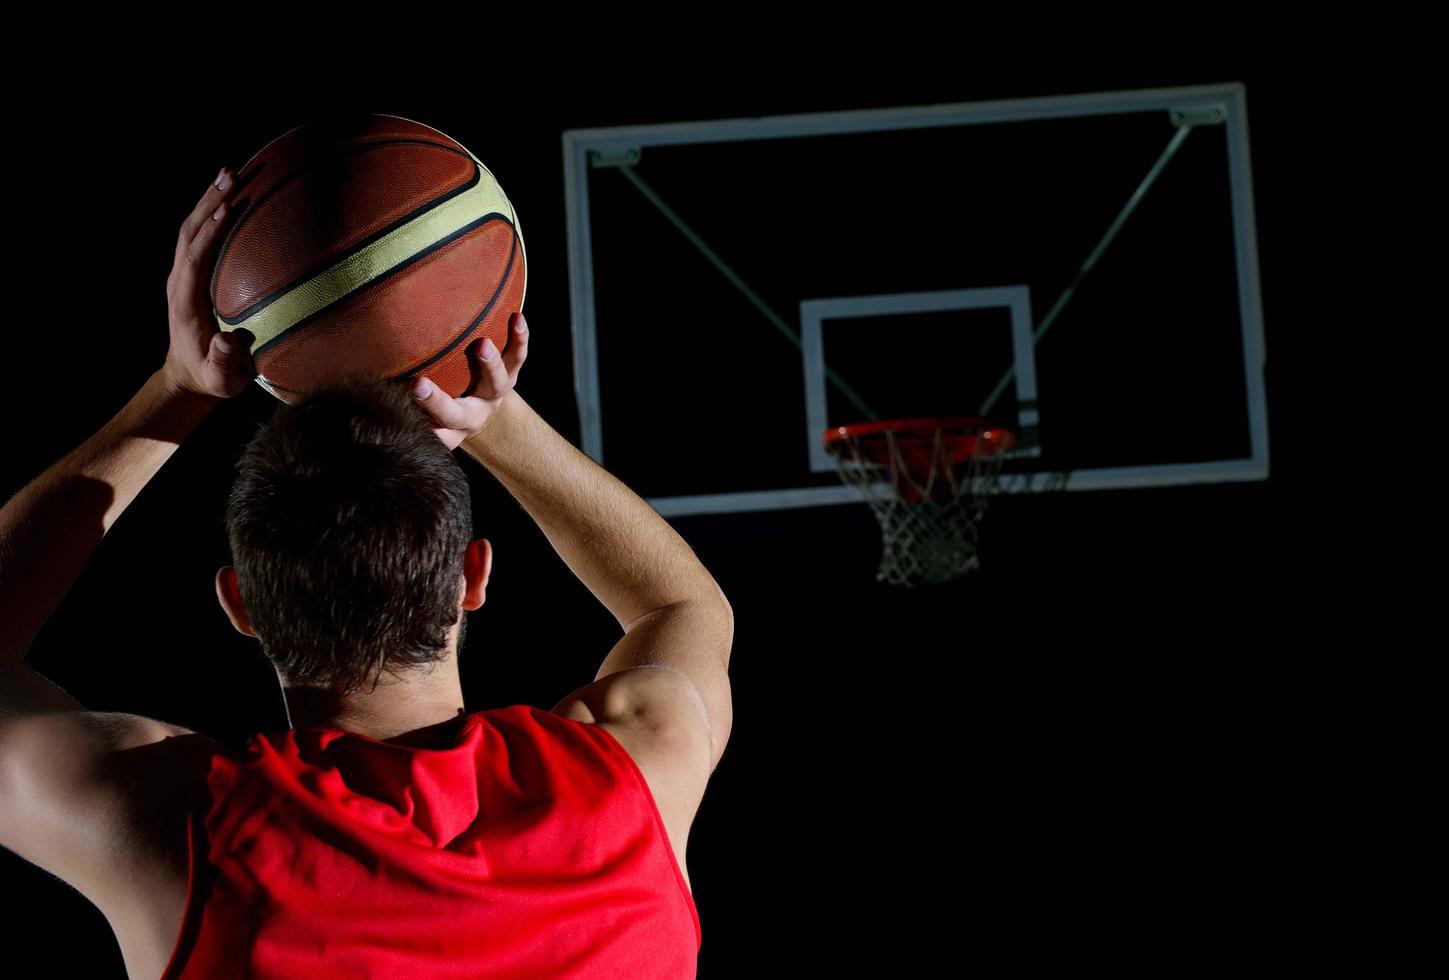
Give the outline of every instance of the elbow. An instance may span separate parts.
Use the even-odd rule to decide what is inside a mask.
[[[728,665],[733,644],[734,630],[734,616],[732,607],[721,590],[720,598],[725,614],[726,629],[724,651],[724,658],[726,666]]]
[[[721,606],[730,622],[733,623],[733,612],[732,607],[719,584],[719,583],[711,577],[711,581],[715,588],[717,600]]]
[[[732,606],[717,582],[711,578],[710,582],[714,587],[714,594],[707,599],[708,603],[716,612],[716,619],[720,626],[719,635],[723,645],[723,656],[727,665],[733,644],[734,628],[734,615]]]

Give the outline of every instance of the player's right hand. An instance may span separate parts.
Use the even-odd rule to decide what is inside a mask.
[[[495,353],[491,359],[484,358],[485,348],[493,350],[492,342],[484,338],[469,346],[469,356],[475,359],[482,371],[475,395],[457,398],[450,396],[425,377],[419,376],[412,384],[413,396],[435,422],[434,431],[450,451],[480,431],[498,408],[504,395],[514,388],[528,349],[528,326],[520,310],[511,315],[509,336],[502,354]]]

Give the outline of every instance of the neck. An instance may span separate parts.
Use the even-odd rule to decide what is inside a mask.
[[[357,734],[376,740],[406,745],[449,744],[465,711],[455,652],[445,660],[397,677],[384,673],[374,689],[370,680],[361,688],[343,696],[324,688],[290,685],[283,679],[283,691],[290,726],[294,728],[321,727]]]

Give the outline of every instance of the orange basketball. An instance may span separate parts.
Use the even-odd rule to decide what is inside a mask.
[[[209,287],[219,329],[246,328],[256,337],[251,349],[261,385],[286,403],[343,374],[398,378],[424,373],[451,396],[471,394],[481,375],[467,348],[487,336],[501,352],[507,345],[509,316],[523,307],[526,279],[525,251],[518,216],[493,175],[469,150],[440,132],[418,122],[387,114],[359,114],[298,126],[270,142],[238,171],[234,221],[219,247]]]

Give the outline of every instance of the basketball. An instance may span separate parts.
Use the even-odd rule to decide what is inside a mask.
[[[233,222],[218,248],[210,284],[211,299],[220,330],[248,329],[255,338],[251,348],[259,385],[288,404],[344,375],[403,378],[422,373],[453,397],[470,395],[482,374],[468,350],[486,336],[504,351],[511,313],[522,310],[526,285],[525,253],[519,218],[497,180],[480,159],[452,138],[419,122],[387,114],[359,114],[300,125],[271,141],[238,170]]]

